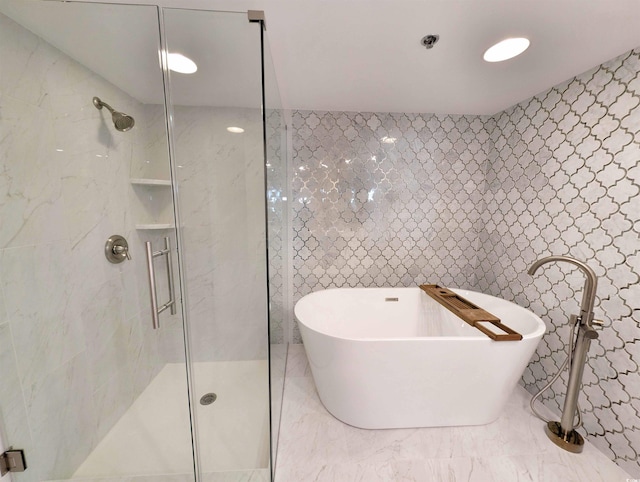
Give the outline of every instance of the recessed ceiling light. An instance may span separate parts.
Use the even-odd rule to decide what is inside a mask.
[[[231,132],[232,133],[243,133],[244,131],[244,129],[240,127],[236,127],[230,126],[232,127],[227,127],[227,131]]]
[[[524,52],[530,46],[530,41],[526,38],[508,38],[494,45],[485,51],[483,58],[488,62],[500,62],[514,57]]]
[[[167,56],[168,68],[175,72],[186,74],[191,74],[197,72],[197,66],[195,62],[189,58],[179,53],[168,53]]]

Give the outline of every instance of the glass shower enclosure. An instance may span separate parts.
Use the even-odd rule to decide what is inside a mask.
[[[159,8],[155,6],[73,2],[0,0],[0,336],[0,438],[3,448],[24,449],[28,470],[7,474],[16,482],[86,479],[108,481],[270,480],[275,449],[284,356],[276,328],[269,329],[270,307],[282,306],[281,277],[276,275],[284,247],[278,240],[284,200],[274,194],[285,189],[285,122],[278,96],[262,23],[249,21],[247,14]],[[192,73],[181,73],[174,54],[190,58],[198,69]]]

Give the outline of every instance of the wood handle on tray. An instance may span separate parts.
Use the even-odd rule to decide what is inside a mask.
[[[479,307],[448,289],[435,284],[433,285],[419,285],[421,289],[432,298],[467,323],[480,331],[495,341],[517,341],[522,339],[522,335],[503,324],[499,318]],[[505,333],[496,333],[481,323],[491,324]]]

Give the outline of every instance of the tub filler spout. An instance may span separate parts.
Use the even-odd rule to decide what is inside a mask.
[[[580,422],[576,425],[575,418],[578,411],[578,399],[588,350],[592,339],[598,338],[598,332],[592,327],[597,284],[597,278],[595,272],[583,262],[567,256],[549,256],[536,261],[528,271],[530,275],[534,274],[540,266],[550,262],[566,262],[579,267],[586,276],[580,311],[580,315],[573,315],[569,318],[572,320],[571,338],[569,342],[569,354],[567,360],[570,367],[569,380],[562,415],[560,422],[548,421],[545,430],[546,434],[555,444],[568,451],[575,453],[581,453],[585,442],[582,436],[575,431]],[[554,382],[555,378],[532,399],[532,406],[536,398]],[[578,334],[574,344],[574,326],[577,326]],[[600,321],[594,323],[601,325]]]

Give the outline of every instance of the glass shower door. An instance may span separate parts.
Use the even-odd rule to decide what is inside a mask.
[[[200,467],[203,477],[223,477],[227,480],[270,480],[269,463],[270,457],[269,362],[264,156],[261,69],[261,29],[259,23],[250,23],[246,13],[207,12],[164,8],[163,15],[168,63],[171,128],[180,217],[179,229],[185,273],[186,312],[190,331],[193,380],[195,399],[200,401],[195,408]],[[189,58],[198,68],[185,74],[172,61],[176,54]]]
[[[157,7],[140,6],[0,0],[0,293],[0,437],[4,443],[26,451],[27,471],[12,474],[14,482],[141,477],[145,481],[188,481],[195,480],[180,286],[176,261],[176,239],[164,103],[163,76],[159,63],[159,20]],[[173,254],[176,315],[169,306],[159,317],[159,327],[152,326],[146,243],[151,243],[159,307],[171,300],[166,252]],[[126,238],[128,250],[121,241],[105,246],[113,234]],[[167,237],[170,249],[163,254]]]

